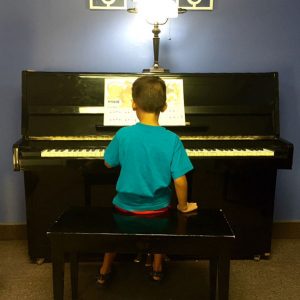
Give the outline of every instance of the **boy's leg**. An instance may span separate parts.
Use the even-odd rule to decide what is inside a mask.
[[[154,254],[152,268],[153,266],[153,271],[152,276],[153,280],[158,281],[160,281],[162,278],[162,263],[164,259],[165,255],[163,254]]]
[[[100,274],[107,274],[111,272],[111,266],[115,258],[116,254],[115,252],[108,252],[106,253],[105,253],[102,265],[100,268]]]
[[[105,253],[103,261],[101,268],[100,266],[99,274],[97,277],[97,284],[101,285],[102,286],[106,284],[107,284],[111,277],[111,267],[113,262],[116,255],[116,253],[114,252],[107,252],[109,253]]]
[[[164,256],[164,254],[154,254],[153,263],[153,271],[157,272],[161,272],[162,270],[162,263]]]

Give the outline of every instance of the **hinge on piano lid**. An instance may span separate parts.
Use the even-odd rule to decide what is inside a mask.
[[[14,171],[18,171],[20,170],[19,159],[19,148],[17,147],[13,147],[13,165]]]

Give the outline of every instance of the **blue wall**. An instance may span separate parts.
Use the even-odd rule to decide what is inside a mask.
[[[12,171],[12,144],[21,137],[20,129],[21,125],[21,70],[26,69],[57,71],[139,72],[144,68],[150,67],[153,61],[151,27],[141,22],[137,17],[122,11],[108,12],[91,11],[87,9],[87,0],[24,0],[20,1],[2,1],[0,15],[0,208],[0,223],[25,223],[26,219],[22,173]],[[188,12],[162,28],[160,62],[162,66],[170,68],[172,72],[255,72],[278,71],[280,76],[280,102],[281,136],[294,143],[295,149],[293,170],[279,170],[278,175],[275,208],[275,220],[300,220],[300,194],[299,151],[300,139],[299,135],[300,121],[300,61],[298,55],[300,51],[299,18],[300,2],[296,0],[285,1],[279,0],[215,0],[215,8],[213,12]]]

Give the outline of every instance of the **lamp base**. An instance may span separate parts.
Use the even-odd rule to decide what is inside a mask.
[[[161,67],[153,67],[149,69],[143,69],[143,73],[168,73],[170,72],[169,69],[165,69]]]

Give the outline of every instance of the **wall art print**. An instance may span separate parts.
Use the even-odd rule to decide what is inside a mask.
[[[136,0],[89,0],[89,8],[92,10],[125,10],[130,7],[133,7]],[[179,7],[188,10],[213,10],[214,4],[214,0],[173,0],[177,2]]]

